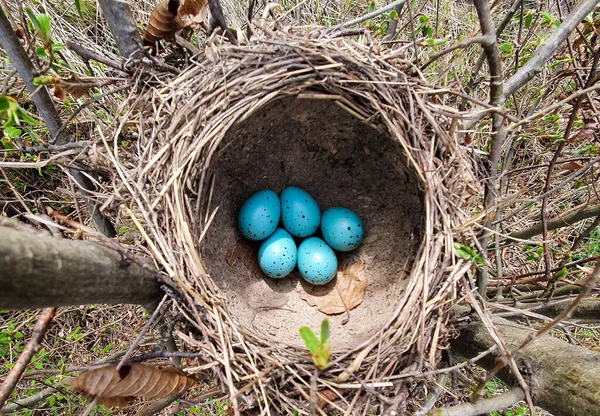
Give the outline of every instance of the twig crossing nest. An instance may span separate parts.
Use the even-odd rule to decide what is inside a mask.
[[[124,116],[120,126],[135,124],[139,127],[138,159],[127,161],[111,150],[116,169],[118,192],[142,221],[147,244],[154,258],[185,296],[181,309],[191,326],[177,334],[188,349],[205,351],[207,361],[195,371],[211,370],[229,392],[233,409],[243,408],[242,396],[257,406],[289,414],[294,409],[305,415],[316,389],[319,393],[318,405],[329,402],[327,414],[333,409],[356,415],[357,409],[376,404],[387,408],[399,405],[398,394],[412,377],[435,367],[449,336],[450,309],[461,287],[460,279],[469,265],[453,258],[453,229],[467,220],[463,209],[473,182],[470,166],[456,142],[451,114],[435,103],[440,92],[405,74],[394,59],[372,54],[367,47],[346,41],[315,41],[279,35],[249,46],[224,49],[218,64],[202,59],[173,80],[153,83]],[[314,366],[296,331],[307,322],[313,327],[325,316],[300,298],[293,279],[279,287],[240,263],[227,262],[236,244],[235,213],[244,197],[263,187],[278,191],[288,183],[307,187],[324,205],[347,204],[366,216],[367,238],[358,256],[365,262],[368,278],[367,297],[352,313],[348,325],[343,325],[344,316],[331,316],[333,352],[330,366],[314,380]],[[275,325],[277,319],[293,320],[285,329]],[[366,321],[371,324],[362,329],[351,325]],[[272,308],[255,303],[268,298]],[[244,308],[255,309],[244,316]]]

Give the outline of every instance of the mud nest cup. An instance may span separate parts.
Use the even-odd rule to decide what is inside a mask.
[[[352,412],[367,403],[390,407],[401,388],[416,400],[421,393],[410,380],[422,372],[434,369],[450,336],[450,309],[461,290],[461,277],[468,266],[453,257],[453,240],[463,238],[453,230],[466,221],[464,209],[472,180],[470,164],[455,141],[452,119],[436,97],[441,92],[404,73],[402,66],[383,55],[374,57],[367,47],[344,40],[316,41],[279,36],[247,46],[224,48],[217,62],[204,58],[175,78],[156,83],[135,100],[119,126],[135,125],[139,132],[136,159],[126,162],[114,156],[122,200],[142,222],[150,252],[183,296],[179,306],[188,327],[176,332],[186,350],[203,352],[203,361],[190,372],[210,371],[229,394],[233,409],[256,406],[285,413],[308,408],[315,368],[297,330],[307,325],[317,332],[323,318],[329,318],[331,328],[331,364],[318,374],[316,386],[330,408]],[[325,315],[305,301],[302,294],[311,289],[296,274],[281,280],[268,279],[244,255],[252,256],[256,247],[244,241],[235,224],[240,204],[254,192],[266,188],[279,192],[288,184],[301,187],[313,195],[321,207],[345,206],[360,214],[365,226],[365,241],[359,249],[340,257],[341,263],[364,263],[368,286],[361,304],[347,313]]]

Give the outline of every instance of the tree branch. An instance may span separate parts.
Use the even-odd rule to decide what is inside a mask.
[[[22,46],[2,8],[0,5],[0,43],[9,57],[12,64],[17,70],[29,92],[34,103],[39,113],[46,125],[51,136],[56,144],[63,144],[70,141],[66,133],[58,134],[62,123],[59,115],[50,96],[46,87],[42,86],[38,87],[34,85],[33,81],[35,74],[35,69],[25,50]]]
[[[502,105],[503,98],[503,90],[502,67],[499,51],[496,45],[496,33],[488,0],[475,0],[474,4],[480,22],[481,30],[485,40],[482,44],[487,60],[490,73],[490,104],[494,106]],[[499,114],[495,112],[492,116],[492,140],[490,154],[488,162],[489,176],[485,183],[485,198],[484,205],[487,210],[496,204],[497,193],[496,189],[498,174],[498,169],[504,141],[507,135],[506,129],[502,128],[504,118]],[[483,268],[478,271],[477,282],[478,290],[482,297],[486,295],[489,278],[487,270]],[[488,229],[492,225],[488,222],[482,231],[479,242],[485,255],[488,247],[490,234]],[[490,220],[493,221],[494,215]]]
[[[579,210],[552,219],[547,221],[547,230],[550,231],[569,226],[588,218],[600,215],[600,204],[596,205],[588,206]],[[539,222],[525,229],[513,232],[508,235],[508,240],[516,241],[518,239],[527,239],[540,234],[543,232],[543,224]]]
[[[557,416],[600,416],[599,396],[600,388],[600,357],[598,353],[568,343],[548,335],[543,335],[533,340],[530,345],[521,350],[516,360],[519,367],[524,374],[528,374],[530,388],[535,404]],[[496,345],[488,330],[482,322],[475,322],[461,329],[460,335],[452,344],[452,348],[467,358]],[[494,326],[509,350],[516,348],[534,331],[498,317],[493,317]],[[477,363],[485,368],[491,369],[502,354],[496,352]],[[514,383],[514,378],[509,371],[502,371],[497,375],[509,384]]]
[[[23,80],[37,108],[49,131],[53,145],[62,146],[73,140],[63,127],[60,117],[46,87],[37,87],[32,83],[35,75],[35,69],[25,50],[16,35],[2,8],[0,6],[0,42]],[[102,233],[110,237],[116,236],[116,231],[111,223],[103,214],[98,211],[96,202],[91,199],[89,191],[94,189],[94,185],[82,172],[75,169],[70,169],[71,175],[83,189],[83,193],[86,198],[86,206],[95,225]]]
[[[543,66],[553,55],[558,48],[567,38],[577,26],[594,8],[598,4],[598,0],[585,0],[578,4],[573,10],[570,15],[566,17],[559,27],[540,47],[537,51],[511,78],[507,80],[504,86],[504,95],[508,96],[513,94],[542,70]]]
[[[336,30],[342,28],[346,28],[348,27],[376,17],[388,11],[393,9],[397,6],[406,3],[407,0],[397,0],[383,7],[365,15],[341,24],[331,29]]]
[[[129,6],[129,2],[124,0],[98,0],[98,2],[112,34],[115,40],[120,53],[126,60],[140,54],[144,54],[140,33],[136,26],[134,18]]]
[[[514,387],[507,392],[497,396],[487,399],[480,400],[475,403],[466,402],[452,407],[437,409],[429,413],[428,416],[475,416],[495,412],[509,407],[524,399],[525,395],[522,389],[518,387]]]
[[[12,403],[7,405],[3,408],[0,409],[0,411],[6,414],[13,413],[24,408],[29,408],[39,403],[44,400],[58,391],[55,387],[47,387],[35,394],[28,396],[17,402]]]
[[[42,312],[35,325],[31,338],[17,360],[4,382],[0,387],[0,409],[2,408],[5,402],[25,371],[33,356],[35,354],[40,350],[42,341],[48,327],[55,314],[55,308],[47,308]]]
[[[159,276],[158,272],[145,265],[142,259],[133,260],[112,249],[87,241],[77,241],[40,235],[14,228],[14,221],[4,219],[0,221],[0,286],[0,309],[24,309],[97,303],[119,304],[126,303],[146,305],[157,302],[161,294],[158,281]]]

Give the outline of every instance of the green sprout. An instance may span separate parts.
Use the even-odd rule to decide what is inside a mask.
[[[454,246],[454,252],[456,256],[462,259],[466,260],[471,261],[477,265],[481,265],[485,264],[484,260],[478,255],[476,251],[465,245],[455,242],[453,246]]]
[[[310,353],[310,356],[318,370],[323,370],[329,363],[330,354],[329,331],[329,323],[327,319],[323,319],[321,326],[320,341],[309,327],[302,327],[298,330],[302,338]]]

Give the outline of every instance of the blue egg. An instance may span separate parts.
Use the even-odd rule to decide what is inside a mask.
[[[240,210],[238,217],[238,226],[240,231],[244,237],[250,240],[257,241],[264,240],[274,232],[278,225],[280,217],[280,205],[278,196],[272,190],[261,190],[252,195],[245,201]]]
[[[258,254],[259,265],[262,271],[268,276],[276,279],[285,277],[293,270],[296,265],[297,259],[297,250],[295,242],[288,232],[279,227],[271,236],[261,243]]]
[[[338,251],[345,252],[353,250],[359,246],[363,239],[364,235],[364,227],[360,218],[353,212],[345,208],[337,207],[327,209],[323,214],[321,222],[321,229],[324,240],[334,249]]]
[[[336,276],[337,266],[337,259],[334,252],[324,241],[317,237],[311,237],[304,240],[298,248],[298,268],[301,275],[307,282],[316,285],[322,285],[328,283]]]
[[[319,207],[314,199],[305,191],[297,187],[287,187],[282,192],[280,196],[281,204],[281,217],[284,228],[292,235],[298,237],[306,237],[312,235],[318,229],[321,217]]]

